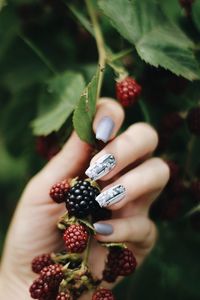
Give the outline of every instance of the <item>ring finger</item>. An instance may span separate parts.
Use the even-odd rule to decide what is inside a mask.
[[[117,210],[123,207],[128,203],[136,200],[146,195],[151,194],[155,192],[159,192],[163,189],[167,182],[169,178],[169,169],[166,163],[162,159],[158,158],[151,158],[143,163],[139,166],[122,176],[104,189],[101,194],[97,196],[96,200],[101,207],[111,207],[112,210]],[[149,206],[149,203],[145,203],[142,205]]]

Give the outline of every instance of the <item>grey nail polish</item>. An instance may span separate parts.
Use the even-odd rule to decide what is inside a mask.
[[[101,207],[106,207],[110,205],[112,205],[120,201],[124,198],[126,191],[124,186],[120,185],[116,185],[98,195],[95,200],[96,200]]]
[[[99,179],[109,173],[116,165],[116,161],[115,157],[111,154],[105,154],[96,161],[86,170],[85,174],[93,180],[95,180]]]
[[[96,233],[103,235],[111,235],[113,233],[113,229],[112,225],[103,223],[97,223],[93,224],[93,225],[95,229]]]
[[[107,116],[106,116],[102,118],[98,124],[96,132],[96,139],[103,141],[104,143],[108,142],[109,139],[113,131],[115,125],[113,119]]]

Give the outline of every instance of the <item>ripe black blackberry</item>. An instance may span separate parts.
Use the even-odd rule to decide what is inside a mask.
[[[98,207],[93,213],[92,211],[92,222],[95,223],[99,221],[108,220],[112,218],[112,211],[105,208]]]
[[[35,273],[39,274],[43,268],[48,266],[54,263],[51,258],[51,255],[49,254],[44,254],[39,256],[38,256],[33,259],[32,264],[32,271]]]
[[[112,269],[111,271],[108,267],[108,269],[105,269],[103,272],[103,280],[109,283],[114,283],[116,280],[118,276],[112,272]]]
[[[80,218],[84,218],[91,214],[94,211],[99,207],[99,205],[95,199],[100,192],[98,188],[93,186],[92,186],[90,182],[86,180],[80,180],[76,182],[74,186],[72,186],[68,193],[68,196],[66,202],[66,207],[70,216],[74,216]]]

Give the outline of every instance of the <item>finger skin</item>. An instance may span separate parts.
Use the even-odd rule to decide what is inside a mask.
[[[110,154],[114,155],[117,163],[114,169],[110,173],[100,179],[103,180],[108,180],[117,174],[126,167],[132,163],[152,153],[156,148],[158,144],[158,136],[154,128],[149,125],[145,123],[136,123],[128,128],[127,130],[107,145],[90,161],[92,165],[97,159],[106,154]]]
[[[151,247],[154,243],[156,239],[157,233],[156,234],[157,231],[155,225],[151,220],[146,217],[142,216],[135,216],[129,218],[109,220],[107,221],[100,222],[98,223],[108,224],[112,226],[113,228],[113,232],[112,234],[107,236],[98,234],[96,235],[96,239],[102,242],[120,242],[124,243],[128,242],[132,243],[141,244],[142,248],[145,244],[146,247]]]
[[[126,192],[124,198],[119,202],[107,207],[113,210],[117,210],[123,207],[128,203],[133,201],[141,197],[163,189],[167,183],[169,179],[170,174],[168,165],[160,158],[151,158],[142,164],[131,171],[127,173],[112,183],[112,185],[107,186],[102,192],[109,189],[116,185],[124,185]]]

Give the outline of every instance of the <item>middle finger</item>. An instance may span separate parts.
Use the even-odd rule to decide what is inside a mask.
[[[145,123],[138,123],[131,126],[123,133],[110,143],[91,160],[90,167],[87,169],[86,174],[93,179],[96,180],[101,178],[101,180],[108,180],[115,176],[122,170],[129,165],[138,160],[150,154],[154,151],[157,146],[158,142],[158,137],[156,131],[149,125]]]

